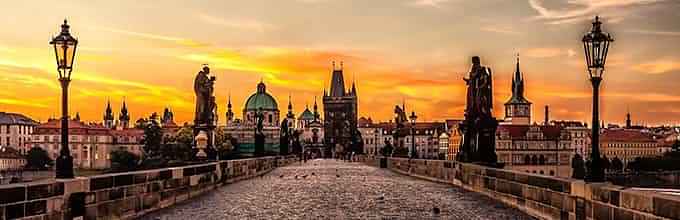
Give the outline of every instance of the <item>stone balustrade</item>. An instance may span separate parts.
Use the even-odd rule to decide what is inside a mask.
[[[296,157],[264,157],[260,158],[223,161],[187,166],[101,175],[71,179],[47,180],[43,181],[0,186],[0,219],[66,219],[82,217],[84,219],[132,219],[153,211],[179,203],[214,189],[218,186],[262,175],[277,167],[286,165],[297,161]]]
[[[481,193],[524,211],[524,212],[540,219],[609,219],[616,220],[639,219],[680,219],[680,197],[661,193],[649,192],[643,192],[607,183],[589,183],[579,180],[554,177],[486,167],[473,164],[439,160],[410,160],[406,158],[382,158],[386,161],[387,168],[401,174],[407,175],[459,186],[468,190]],[[367,157],[361,157],[360,161],[373,166],[380,166],[381,158]]]

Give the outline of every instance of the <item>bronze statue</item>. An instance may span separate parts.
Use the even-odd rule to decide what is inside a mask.
[[[466,115],[470,115],[471,117],[480,116],[491,117],[492,101],[492,84],[491,69],[487,67],[481,66],[479,57],[476,56],[472,58],[473,65],[469,74],[469,78],[463,78],[467,85],[467,98]]]
[[[263,134],[263,127],[264,115],[261,108],[259,108],[256,113],[256,116],[255,116],[257,120],[256,131],[257,134]]]
[[[465,119],[459,126],[460,133],[463,134],[459,152],[457,156],[457,160],[465,162],[473,162],[496,167],[503,166],[497,163],[497,157],[495,151],[495,134],[498,123],[492,114],[493,92],[492,73],[490,68],[482,66],[479,57],[476,56],[472,58],[472,65],[468,78],[463,78],[467,86],[467,91],[465,115]]]
[[[194,82],[194,89],[196,97],[195,120],[195,124],[210,124],[214,118],[213,113],[216,109],[216,105],[213,97],[215,77],[213,76],[209,76],[210,70],[208,66],[205,64],[200,72],[197,75]]]
[[[405,127],[405,123],[409,122],[408,121],[405,111],[397,105],[395,105],[395,111],[394,109],[395,117],[395,122],[398,128],[403,128]]]
[[[216,155],[214,147],[215,143],[215,135],[214,130],[217,124],[217,107],[213,93],[214,91],[214,84],[216,79],[214,76],[210,76],[210,70],[208,66],[204,64],[202,70],[198,72],[194,82],[194,90],[196,97],[195,115],[194,119],[193,134],[196,139],[195,140],[194,147],[200,148],[205,150],[205,152],[197,155],[197,159],[214,159]],[[199,146],[198,138],[201,140],[200,144],[205,144]],[[203,136],[199,137],[199,134],[204,134]]]

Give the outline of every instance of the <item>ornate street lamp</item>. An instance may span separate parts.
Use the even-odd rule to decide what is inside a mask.
[[[380,147],[380,150],[378,150],[378,135],[379,131],[377,127],[374,130],[374,139],[373,146],[374,144],[373,151],[374,151],[373,154],[374,156],[383,154],[382,153],[383,149],[384,146]],[[376,151],[378,152],[375,152]]]
[[[600,157],[599,146],[599,88],[605,68],[605,64],[610,43],[614,41],[610,34],[603,32],[601,28],[601,22],[599,21],[599,17],[596,16],[591,31],[585,34],[582,40],[584,47],[585,56],[590,79],[593,87],[592,137],[591,137],[592,151],[590,155],[591,163],[586,180],[592,182],[602,182],[605,180],[604,168]]]
[[[70,154],[68,138],[68,123],[69,118],[68,113],[68,86],[71,80],[71,74],[75,57],[78,40],[72,36],[69,31],[70,26],[67,24],[67,20],[64,20],[64,22],[61,26],[61,32],[50,41],[50,43],[54,48],[59,75],[59,79],[62,90],[62,107],[61,130],[61,148],[59,157],[56,160],[56,178],[74,178],[73,165],[73,159]]]
[[[412,145],[411,158],[413,159],[417,158],[416,146],[415,139],[415,128],[417,117],[414,111],[412,111],[412,113],[409,117],[410,121],[412,126],[411,127],[412,141],[411,139]]]

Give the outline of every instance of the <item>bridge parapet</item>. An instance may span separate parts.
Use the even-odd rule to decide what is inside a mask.
[[[473,164],[455,162],[455,161],[409,159],[405,158],[385,158],[387,162],[387,168],[399,173],[458,186],[474,192],[478,192],[517,208],[528,214],[541,219],[680,219],[680,197],[656,192],[644,192],[608,183],[589,183],[579,180],[554,177],[486,167]],[[381,158],[371,157],[361,157],[360,161],[373,166],[379,166]]]
[[[171,206],[214,189],[218,186],[265,174],[279,166],[283,166],[297,161],[296,157],[263,157],[259,158],[223,161],[187,166],[101,175],[64,180],[50,180],[0,186],[0,219],[68,219],[81,216],[85,219],[133,219],[152,211]]]

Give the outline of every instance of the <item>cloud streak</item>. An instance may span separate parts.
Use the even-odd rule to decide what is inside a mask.
[[[199,48],[209,46],[208,44],[188,39],[177,37],[160,35],[158,34],[139,32],[107,27],[92,27],[92,29],[106,31],[113,33],[121,34],[134,37],[151,40],[158,40],[173,43],[180,46],[190,47],[195,48]]]
[[[620,10],[659,3],[667,0],[571,0],[567,1],[563,8],[552,9],[545,6],[544,4],[544,0],[528,0],[529,5],[539,14],[533,18],[546,21],[550,24],[559,24],[574,23],[589,19],[597,13],[607,13],[610,17],[610,22],[620,22],[627,13],[621,13]]]
[[[633,69],[639,72],[653,74],[660,74],[667,73],[673,71],[680,71],[680,61],[676,60],[668,59],[661,59],[638,64],[633,66]]]
[[[198,19],[204,22],[209,24],[221,26],[229,28],[241,30],[263,32],[268,31],[274,29],[274,25],[264,23],[256,20],[248,19],[227,19],[210,15],[204,14],[199,14]]]

